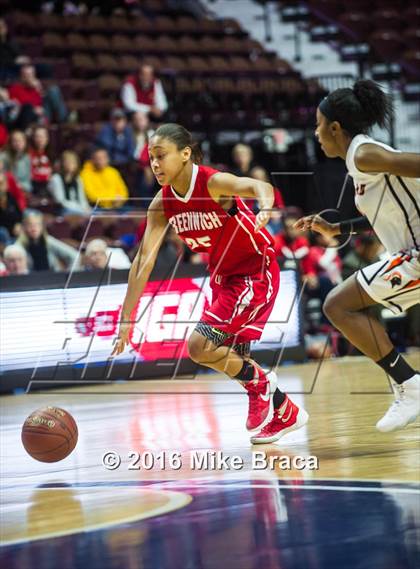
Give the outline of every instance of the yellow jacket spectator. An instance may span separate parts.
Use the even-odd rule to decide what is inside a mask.
[[[86,161],[80,174],[82,179],[86,195],[90,203],[94,204],[98,203],[98,206],[102,208],[118,208],[123,206],[128,197],[128,189],[118,170],[113,167],[109,166],[109,159],[107,151],[103,149],[97,149],[92,153],[91,160]]]

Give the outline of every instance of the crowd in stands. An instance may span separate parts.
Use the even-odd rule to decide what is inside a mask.
[[[0,98],[0,277],[23,275],[38,271],[128,269],[145,227],[145,210],[159,187],[149,165],[147,145],[153,130],[164,121],[171,104],[151,64],[144,60],[121,85],[119,105],[112,109],[109,118],[86,143],[87,154],[78,152],[71,144],[58,154],[54,145],[50,144],[51,126],[74,120],[61,91],[52,78],[45,82],[38,78],[38,65],[23,53],[8,31],[6,21],[0,18],[0,56],[2,60]],[[360,236],[354,243],[354,247],[340,248],[338,243],[320,236],[297,233],[293,224],[303,212],[291,204],[285,204],[280,188],[275,188],[275,209],[268,228],[274,238],[276,253],[282,267],[298,269],[306,281],[307,298],[323,301],[330,290],[357,269],[373,262],[379,258],[381,247],[372,235]],[[248,176],[266,181],[270,179],[264,164],[254,160],[252,148],[242,142],[232,148],[230,162],[214,165],[240,176]],[[156,266],[167,267],[174,264],[181,255],[184,262],[206,263],[205,255],[193,254],[188,250],[171,230],[163,243]],[[91,223],[100,212],[112,214],[113,225]],[[123,226],[118,221],[118,215],[137,214]],[[256,210],[257,204],[252,200],[247,200],[249,207]]]
[[[146,62],[140,63],[137,70],[121,84],[120,105],[112,109],[108,121],[103,123],[89,142],[89,156],[82,157],[71,147],[57,156],[49,142],[49,124],[69,121],[69,114],[59,88],[50,84],[45,89],[36,74],[36,66],[19,52],[11,39],[10,69],[17,65],[14,76],[2,91],[2,123],[7,133],[0,150],[0,240],[2,249],[0,271],[3,276],[47,270],[102,270],[106,268],[128,268],[145,227],[144,212],[159,187],[155,181],[148,161],[147,142],[155,127],[164,120],[169,104],[161,82],[155,76],[153,66]],[[352,257],[346,266],[334,241],[328,242],[322,237],[298,234],[293,226],[301,212],[290,204],[286,208],[280,188],[275,188],[275,209],[269,227],[275,242],[275,249],[282,267],[297,268],[307,280],[307,296],[323,300],[331,289],[342,280],[342,268],[359,262],[357,255],[368,254],[362,246],[350,252]],[[92,211],[123,215],[127,212],[139,212],[138,227],[131,225],[131,235],[119,234],[117,239],[101,233],[101,226],[94,236],[83,232]],[[255,161],[251,146],[239,142],[232,149],[230,162],[218,166],[235,174],[268,181],[269,176],[263,165]],[[207,263],[206,255],[188,252],[174,232],[168,232],[156,265],[164,267],[175,263],[180,254],[184,262]],[[73,230],[63,233],[62,219],[68,222]],[[247,200],[248,207],[256,211],[256,200]],[[3,20],[0,29],[8,29]]]

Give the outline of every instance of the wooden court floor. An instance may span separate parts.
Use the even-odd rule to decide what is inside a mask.
[[[276,569],[324,569],[335,568],[404,569],[418,566],[420,526],[420,422],[394,433],[381,434],[374,427],[393,399],[387,377],[365,358],[352,357],[278,368],[279,384],[297,403],[303,405],[311,416],[308,425],[274,444],[252,446],[244,426],[248,401],[240,386],[223,375],[203,374],[191,379],[128,382],[75,387],[1,398],[1,555],[2,567],[57,569],[77,567],[179,569],[247,568]],[[20,428],[26,416],[34,409],[48,405],[62,406],[74,416],[79,426],[79,442],[74,452],[62,462],[51,464],[38,463],[26,454],[20,442]],[[411,354],[408,360],[419,368],[419,352]]]

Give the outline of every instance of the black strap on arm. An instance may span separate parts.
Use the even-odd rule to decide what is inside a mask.
[[[372,228],[368,220],[364,215],[360,217],[351,219],[340,222],[339,227],[340,225],[340,234],[357,234],[367,230],[373,229]]]

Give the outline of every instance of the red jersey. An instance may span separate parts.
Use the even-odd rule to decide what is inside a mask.
[[[152,106],[155,104],[155,90],[156,80],[153,80],[152,84],[147,88],[143,88],[135,76],[129,76],[125,82],[132,85],[135,90],[138,104],[140,103]]]
[[[48,156],[44,152],[31,149],[29,153],[31,161],[31,177],[32,181],[41,182],[47,182],[50,180],[52,173],[52,167]]]
[[[240,197],[234,197],[234,206],[227,212],[211,197],[207,185],[209,178],[219,171],[209,167],[194,165],[191,182],[187,194],[183,197],[177,194],[171,186],[163,186],[162,195],[165,216],[177,234],[193,252],[209,253],[209,270],[223,276],[236,275],[249,275],[257,273],[263,268],[264,256],[274,256],[273,241],[268,231],[264,228],[255,233],[255,216]]]
[[[10,99],[18,101],[21,105],[25,104],[29,104],[35,107],[42,107],[42,95],[36,88],[27,86],[21,83],[16,83],[11,85],[8,89]]]
[[[309,252],[309,242],[305,237],[301,236],[297,237],[291,241],[287,241],[284,234],[279,234],[274,237],[274,246],[275,252],[277,256],[283,259],[294,259],[299,260],[306,256]]]

